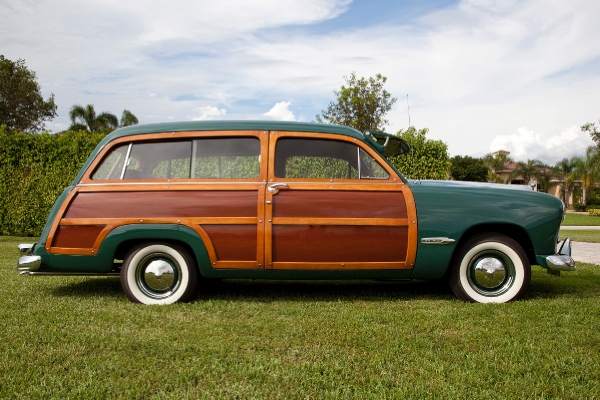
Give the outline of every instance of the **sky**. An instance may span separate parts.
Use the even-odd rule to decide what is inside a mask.
[[[386,131],[393,133],[408,126],[408,106],[412,126],[429,129],[428,138],[447,142],[450,155],[481,156],[494,150],[508,150],[516,160],[539,159],[551,165],[566,157],[583,154],[592,141],[579,126],[600,120],[600,2],[593,0],[255,0],[169,0],[0,0],[0,54],[11,60],[23,59],[36,74],[44,96],[54,93],[59,115],[45,126],[56,133],[70,126],[68,111],[73,104],[93,104],[98,112],[107,111],[119,116],[127,108],[143,123],[216,119],[269,119],[311,121],[335,98],[334,92],[352,72],[366,78],[380,73],[388,78],[385,87],[397,100],[387,117]]]

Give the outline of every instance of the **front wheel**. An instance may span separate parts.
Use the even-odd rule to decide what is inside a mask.
[[[196,295],[198,278],[198,269],[194,260],[184,248],[177,245],[165,243],[144,243],[133,247],[125,258],[121,271],[121,284],[124,292],[131,301],[146,304],[168,304],[189,301]]]
[[[484,303],[503,303],[519,299],[524,295],[530,283],[531,269],[526,253],[520,245],[509,237],[499,234],[482,234],[472,238],[459,248],[450,266],[450,286],[457,297],[466,301]]]

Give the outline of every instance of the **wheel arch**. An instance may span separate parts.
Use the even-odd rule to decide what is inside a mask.
[[[529,261],[530,265],[536,265],[537,263],[533,244],[529,236],[523,227],[515,224],[489,223],[491,224],[482,224],[471,227],[464,232],[456,245],[452,257],[452,261],[456,257],[457,251],[465,243],[476,235],[488,233],[493,234],[495,233],[504,235],[512,239],[522,247],[526,254]]]
[[[186,226],[169,224],[132,224],[120,226],[116,228],[107,235],[100,248],[99,255],[103,255],[111,260],[116,259],[123,259],[129,250],[138,244],[150,241],[177,244],[184,248],[194,257],[200,272],[201,276],[210,276],[212,270],[209,255],[203,240],[194,230]]]

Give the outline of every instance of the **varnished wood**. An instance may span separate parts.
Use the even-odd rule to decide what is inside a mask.
[[[217,261],[257,261],[257,230],[255,225],[201,225],[206,232],[215,249]]]
[[[297,218],[289,217],[285,218],[279,217],[273,217],[272,222],[275,225],[338,225],[340,226],[345,225],[368,226],[408,226],[409,223],[407,218],[318,218],[320,217],[312,218]]]
[[[60,226],[54,239],[53,247],[70,248],[92,248],[97,238],[105,227],[105,225],[81,225],[79,226]]]
[[[144,218],[131,218],[127,219],[123,218],[65,218],[60,221],[60,226],[75,225],[85,225],[100,224],[109,225],[146,224],[182,224],[186,225],[203,224],[213,224],[229,225],[233,224],[246,225],[256,225],[258,219],[254,217],[187,217],[177,218],[173,217],[167,218],[154,218],[146,217]]]
[[[306,226],[292,225],[274,225],[273,229],[272,250],[272,262],[361,262],[368,263],[391,262],[406,262],[408,227],[378,226],[336,226],[314,225]]]
[[[212,217],[256,217],[258,195],[256,191],[233,191],[221,192],[203,191],[199,192],[195,191],[176,192],[162,191],[158,192],[126,192],[114,193],[110,192],[96,193],[79,193],[75,198],[63,218],[159,218]]]
[[[274,262],[271,269],[280,270],[336,270],[340,271],[349,270],[382,270],[405,269],[411,269],[414,268],[405,262],[380,262],[376,263],[368,262],[349,262],[345,263],[333,262],[328,263],[326,262]]]
[[[373,191],[363,187],[363,191],[344,191],[330,190],[326,193],[308,190],[281,189],[274,198],[273,217],[302,218],[371,218],[375,219],[396,218],[407,218],[407,211],[403,193],[394,191]]]

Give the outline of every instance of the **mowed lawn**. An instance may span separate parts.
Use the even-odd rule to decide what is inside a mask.
[[[566,212],[564,222],[560,225],[565,226],[600,226],[600,216],[592,216],[584,214],[567,213]]]
[[[498,305],[467,304],[455,299],[444,286],[429,282],[301,282],[227,281],[204,288],[199,298],[192,303],[153,307],[131,304],[122,293],[118,278],[54,277],[21,277],[16,273],[17,244],[33,240],[0,236],[0,269],[4,276],[0,300],[0,398],[312,398],[316,399],[361,398],[596,398],[600,396],[600,266],[580,263],[578,271],[553,277],[537,266],[533,268],[532,285],[525,301]]]

